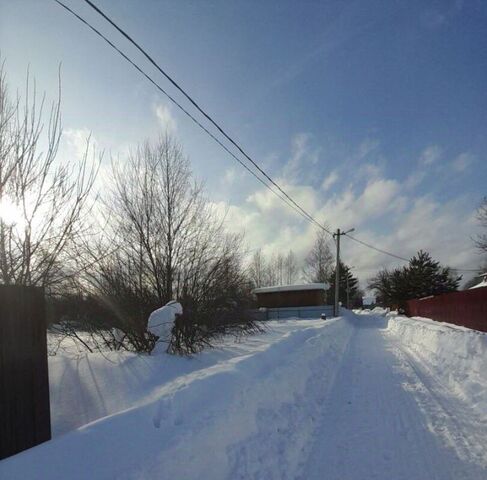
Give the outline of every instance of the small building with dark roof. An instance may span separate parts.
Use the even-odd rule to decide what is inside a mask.
[[[312,283],[308,284],[292,285],[281,286],[263,287],[254,289],[253,292],[257,298],[257,307],[260,308],[264,307],[269,308],[301,307],[318,306],[322,306],[326,304],[326,294],[330,287],[328,283]]]

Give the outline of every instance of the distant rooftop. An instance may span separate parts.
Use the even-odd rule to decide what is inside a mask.
[[[483,287],[487,287],[487,272],[483,273],[478,276],[483,277],[483,280],[479,283],[471,287],[470,288],[470,289],[474,289]]]
[[[328,283],[310,283],[308,284],[287,285],[283,286],[273,286],[257,288],[253,290],[253,293],[270,293],[292,291],[319,290],[328,290],[330,287]]]

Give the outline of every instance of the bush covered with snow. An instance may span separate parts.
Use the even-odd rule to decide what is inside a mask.
[[[147,330],[158,338],[158,342],[169,344],[172,334],[172,330],[177,317],[183,314],[183,310],[182,305],[178,302],[172,300],[164,306],[152,312],[149,317],[147,326]]]

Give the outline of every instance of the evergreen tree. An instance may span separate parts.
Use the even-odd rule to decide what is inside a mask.
[[[405,309],[407,300],[445,293],[457,290],[462,276],[454,276],[450,268],[441,266],[439,262],[433,260],[427,252],[419,251],[409,262],[407,266],[390,271],[386,269],[382,270],[373,278],[368,282],[368,288],[375,291],[377,301],[380,305]]]
[[[420,298],[432,295],[437,295],[457,290],[461,277],[453,276],[451,269],[448,267],[443,267],[436,261],[434,261],[428,253],[421,250],[409,261],[409,265],[405,269],[406,289],[408,298]]]
[[[353,276],[351,269],[340,261],[339,277],[339,300],[343,306],[347,307],[347,287],[348,289],[348,298],[350,307],[356,307],[361,305],[362,299],[362,292],[360,291],[357,278]],[[335,287],[336,267],[334,267],[328,275],[327,280],[330,286],[327,297],[329,304],[334,304],[335,294]]]

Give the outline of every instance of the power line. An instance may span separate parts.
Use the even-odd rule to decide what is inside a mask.
[[[260,182],[289,206],[303,217],[333,237],[333,233],[328,228],[321,224],[300,205],[252,159],[238,143],[186,92],[167,72],[163,70],[151,56],[127,33],[90,0],[83,0],[99,14],[125,38],[140,51],[143,55],[188,101],[223,135],[278,191],[275,190],[243,162],[225,145],[187,110],[158,84],[143,70],[103,34],[70,8],[58,0],[53,0],[64,8],[92,30],[106,42],[146,78],[173,103],[230,155]],[[346,236],[353,241],[378,252],[408,263],[409,259],[385,250],[381,249],[350,235]],[[458,271],[477,271],[466,269],[454,269]]]
[[[348,234],[346,234],[347,237],[356,242],[376,251],[381,253],[395,258],[404,261],[409,262],[409,259],[400,256],[395,254],[379,248],[365,242],[359,239]]]
[[[94,3],[89,0],[84,1],[108,22],[122,35],[143,54],[146,59],[179,91],[183,94],[186,99],[238,150],[247,160],[251,162],[257,170],[289,200],[292,204],[306,215],[313,222],[329,234],[332,235],[332,232],[323,225],[318,222],[307,212],[261,168],[229,134],[201,107],[165,70],[161,68],[153,58],[129,35],[111,19],[98,7]],[[54,0],[60,3],[58,0]]]
[[[83,0],[116,29],[122,35],[140,51],[149,62],[187,98],[194,107],[218,129],[224,137],[242,153],[258,170],[263,176],[283,194],[285,198],[281,196],[259,177],[218,139],[178,102],[171,96],[124,53],[117,47],[104,35],[100,32],[88,22],[60,1],[54,0],[72,14],[97,34],[113,48],[126,60],[148,79],[158,89],[216,142],[248,171],[282,200],[307,219],[333,237],[333,233],[327,228],[318,222],[296,202],[241,148],[223,129],[215,120],[201,108],[198,104],[170,75],[165,72],[143,48],[129,35],[92,2],[89,0]],[[380,249],[349,235],[350,239],[381,253],[403,261],[408,261],[410,260],[387,251]]]
[[[374,250],[386,255],[388,255],[397,259],[408,262],[411,260],[382,249],[376,247],[348,234],[345,233],[345,235],[352,240]],[[451,270],[459,272],[478,272],[482,269],[466,269],[450,267],[450,271]]]
[[[206,133],[231,156],[252,175],[261,183],[296,212],[306,219],[325,231],[329,231],[325,227],[318,222],[284,192],[284,196],[277,192],[243,162],[200,122],[174,98],[167,92],[139,66],[97,29],[66,5],[58,0],[53,0],[64,8],[99,36],[115,50],[140,73],[147,79],[198,126]],[[276,185],[275,182],[271,182]],[[288,200],[289,198],[292,203]]]
[[[318,222],[310,215],[285,192],[237,143],[223,129],[210,115],[206,113],[192,97],[164,70],[158,64],[129,34],[120,27],[90,0],[83,0],[109,23],[124,37],[141,52],[148,61],[176,88],[180,91],[201,114],[217,128],[219,132],[247,158],[258,170],[262,174],[288,199],[301,211],[307,216],[309,220],[333,237],[333,233]],[[408,261],[410,260],[387,251],[375,247],[354,237],[348,236],[349,238],[365,246],[381,253],[403,261]]]

